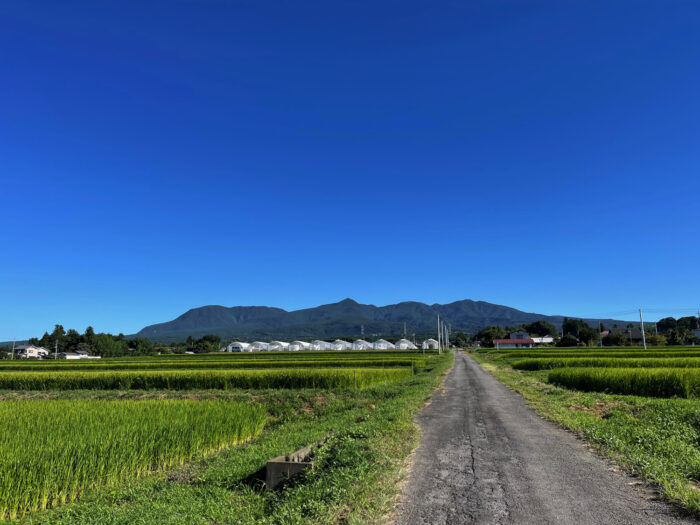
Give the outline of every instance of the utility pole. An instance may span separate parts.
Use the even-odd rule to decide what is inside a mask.
[[[57,353],[58,343],[58,339],[56,339],[55,344],[55,352],[54,357],[55,355],[55,361],[57,358]]]
[[[647,349],[645,334],[644,329],[644,324],[642,315],[642,311],[643,310],[639,309],[640,320],[642,337],[643,341],[643,345],[645,350]]]
[[[599,347],[601,347],[603,346],[602,341],[602,334],[601,323],[599,320]]]
[[[15,340],[13,340],[12,352],[11,359],[12,360],[14,360],[15,348]]]
[[[441,331],[439,315],[438,313],[438,322],[437,320],[438,326],[438,353],[440,353],[441,347],[441,337],[440,333]]]

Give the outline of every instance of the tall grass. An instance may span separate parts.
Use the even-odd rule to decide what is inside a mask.
[[[228,401],[154,400],[130,401],[63,400],[24,400],[0,402],[0,517],[16,518],[28,512],[73,501],[86,489],[113,486],[126,479],[140,476],[152,470],[180,464],[198,454],[213,452],[247,440],[261,432],[265,421],[265,413],[261,407]]]
[[[655,368],[651,369],[629,368],[563,368],[551,370],[548,375],[548,381],[568,388],[586,391],[596,391],[639,396],[695,398],[700,396],[700,369],[687,369]]]
[[[398,368],[318,369],[225,370],[159,370],[129,371],[119,370],[97,371],[0,372],[0,389],[11,390],[61,390],[92,389],[96,390],[161,389],[187,390],[192,389],[232,389],[236,388],[255,389],[282,388],[363,388],[379,383],[397,381],[412,375],[413,369]]]
[[[518,360],[512,363],[512,367],[521,370],[539,370],[569,367],[589,367],[612,368],[695,368],[700,367],[700,356],[688,358],[631,358],[625,359],[611,358],[531,358]]]

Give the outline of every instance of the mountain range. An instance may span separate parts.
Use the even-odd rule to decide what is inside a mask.
[[[524,312],[513,308],[481,301],[463,300],[447,304],[426,304],[418,302],[404,302],[380,307],[358,303],[350,298],[339,302],[301,310],[289,311],[279,308],[259,306],[239,306],[229,307],[214,305],[193,308],[171,321],[147,326],[134,335],[156,341],[165,342],[184,340],[189,336],[198,337],[209,334],[217,335],[226,340],[312,339],[349,338],[387,336],[398,336],[404,334],[404,325],[408,335],[426,336],[435,335],[438,315],[451,326],[452,333],[462,332],[472,334],[489,325],[512,326],[542,320],[549,322],[560,328],[564,317]],[[614,323],[626,325],[627,321],[617,321],[610,319],[584,319],[593,327],[600,321],[609,326]]]

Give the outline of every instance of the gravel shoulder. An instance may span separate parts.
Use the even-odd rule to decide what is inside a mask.
[[[431,403],[422,410],[417,420],[423,431],[421,443],[415,454],[411,473],[403,489],[396,515],[398,525],[435,524],[632,524],[636,525],[697,524],[697,520],[683,515],[673,506],[657,498],[653,491],[633,478],[617,471],[612,464],[589,450],[583,441],[536,414],[517,393],[509,389],[466,355],[459,353],[442,389],[435,391]]]

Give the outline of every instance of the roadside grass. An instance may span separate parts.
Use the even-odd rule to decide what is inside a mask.
[[[127,482],[113,489],[86,491],[79,502],[30,515],[12,524],[197,524],[380,523],[386,513],[392,510],[398,490],[398,482],[405,471],[408,458],[419,439],[419,431],[412,419],[440,382],[454,359],[451,353],[434,360],[432,370],[423,371],[394,383],[373,385],[358,391],[334,389],[169,392],[165,393],[133,391],[126,393],[96,391],[4,393],[5,399],[23,395],[79,399],[90,397],[111,399],[123,394],[127,397],[222,398],[264,405],[269,415],[264,432],[244,446],[237,446],[212,456],[202,456],[180,467]],[[315,467],[307,474],[286,484],[282,490],[265,492],[256,476],[272,457],[289,453],[310,443],[322,443],[314,452]]]
[[[693,399],[666,399],[570,390],[547,383],[547,371],[516,371],[505,363],[487,359],[477,354],[471,354],[483,367],[504,383],[521,394],[532,408],[547,418],[575,432],[586,439],[604,455],[610,458],[630,472],[658,486],[660,493],[668,500],[679,503],[693,515],[700,518],[700,402]]]

